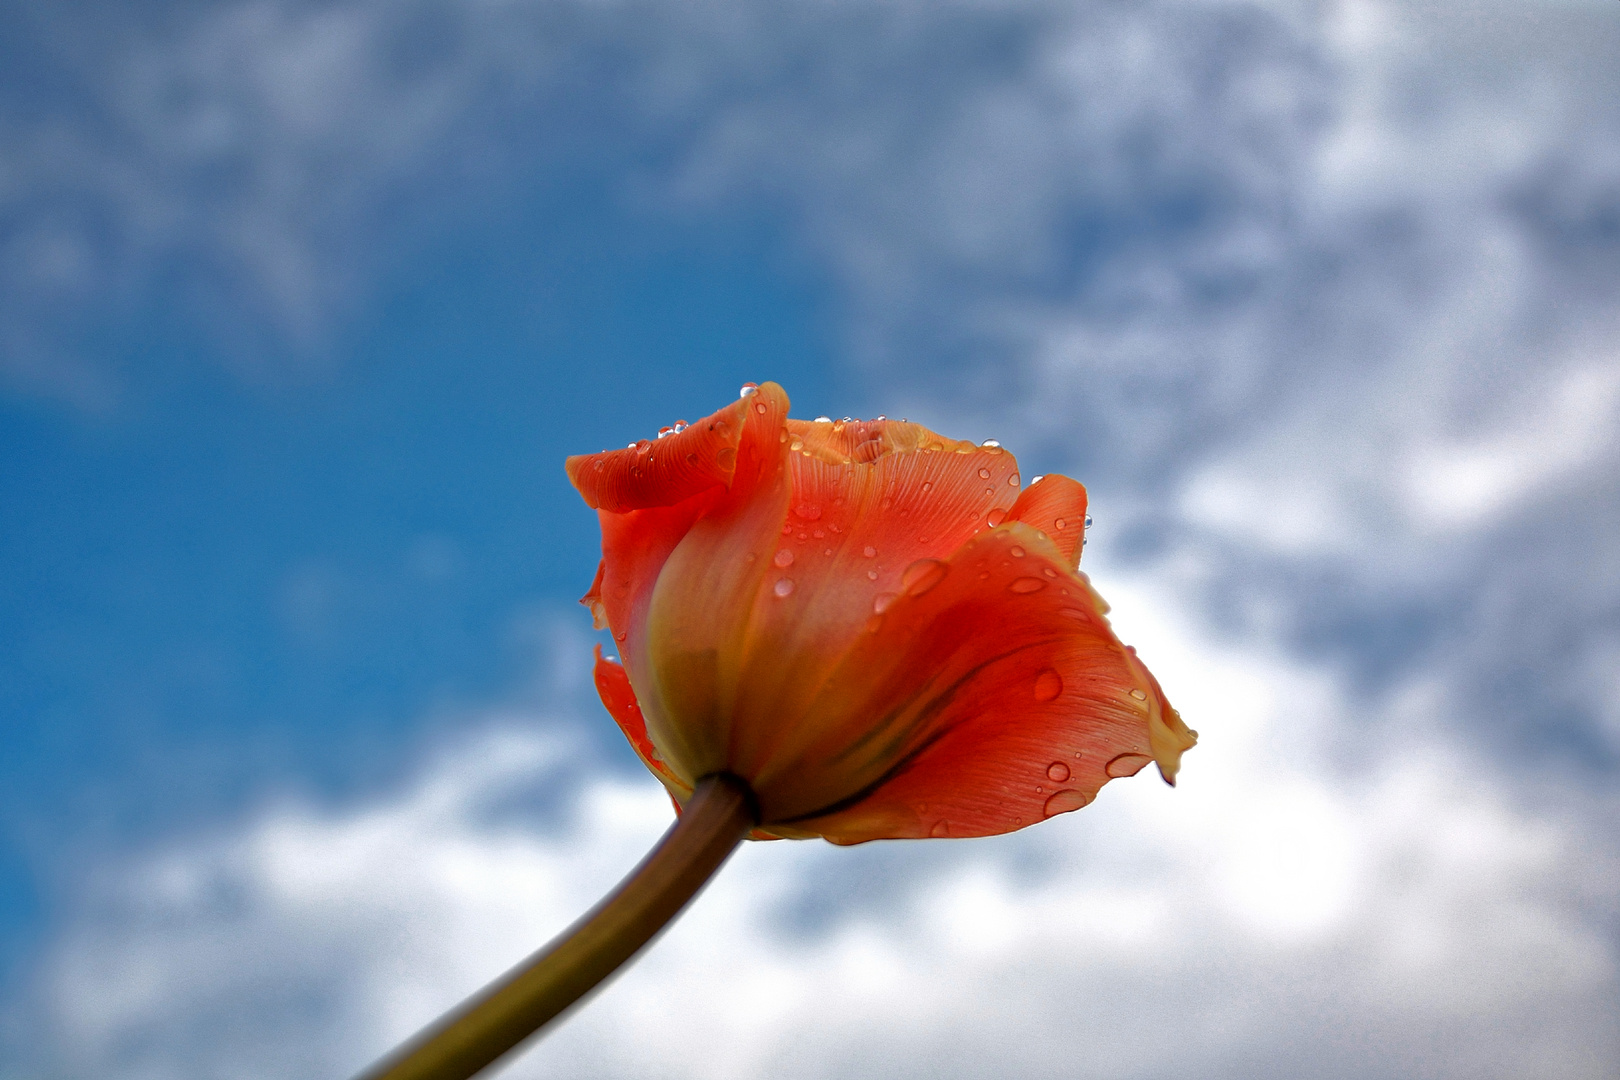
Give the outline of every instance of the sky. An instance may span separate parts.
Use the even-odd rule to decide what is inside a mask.
[[[1611,0],[1431,3],[1228,0],[739,3],[735,0],[238,0],[132,5],[91,2],[0,10],[0,1078],[347,1076],[565,927],[629,869],[669,823],[670,807],[593,696],[585,609],[600,539],[561,462],[719,409],[745,380],[782,382],[798,415],[909,416],[955,438],[1000,439],[1029,475],[1060,470],[1087,484],[1095,518],[1084,566],[1200,740],[1173,791],[1143,776],[1109,786],[1086,811],[987,840],[747,844],[656,946],[502,1073],[530,1077],[1601,1078],[1620,1070],[1620,123],[1620,7]]]

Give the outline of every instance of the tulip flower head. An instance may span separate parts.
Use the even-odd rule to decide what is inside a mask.
[[[1196,742],[1147,669],[1110,629],[1104,603],[1078,568],[1087,518],[1085,489],[1054,474],[1024,487],[1013,455],[996,444],[954,441],[908,421],[791,420],[783,388],[766,382],[706,419],[615,450],[567,459],[568,476],[600,518],[604,554],[586,602],[599,629],[610,629],[623,663],[597,656],[596,681],[602,699],[640,756],[680,805],[706,775],[727,774],[746,783],[757,803],[758,837],[823,838],[842,845],[883,838],[992,836],[1089,804],[1103,784],[1153,763],[1172,784],[1183,752]]]

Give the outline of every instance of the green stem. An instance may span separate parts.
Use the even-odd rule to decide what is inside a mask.
[[[547,946],[360,1075],[356,1080],[466,1080],[533,1034],[610,975],[670,922],[718,869],[757,821],[752,793],[744,782],[725,773],[701,779],[677,820],[639,866],[608,897]]]

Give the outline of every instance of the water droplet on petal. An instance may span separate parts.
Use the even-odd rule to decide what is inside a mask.
[[[986,520],[989,526],[995,527],[1001,524],[1006,518],[1006,510],[999,508],[993,508],[986,516]]]
[[[1040,483],[1044,478],[1044,474],[1039,474],[1031,478],[1030,484],[1032,485]]]
[[[981,479],[989,479],[992,473],[986,468],[982,468],[977,472]]]
[[[982,447],[991,448],[999,448],[1001,444],[996,439],[986,439],[981,444]]]
[[[1132,753],[1125,753],[1117,756],[1110,760],[1105,767],[1105,774],[1112,778],[1119,778],[1133,776],[1149,763],[1152,759],[1147,755]]]
[[[822,515],[822,510],[818,505],[806,504],[802,504],[794,507],[794,513],[801,518],[808,520],[818,520]]]
[[[949,834],[948,824],[943,819],[935,823],[930,830],[930,837],[947,837]]]
[[[739,392],[739,396],[744,398],[752,396],[758,392],[759,386],[751,382],[743,384]]]
[[[1084,519],[1083,526],[1089,529],[1093,523],[1093,519],[1091,515],[1087,514]]]
[[[875,547],[868,545],[863,550],[864,557],[869,558],[876,557],[877,551]]]
[[[789,447],[790,451],[796,452],[802,450],[804,445],[803,441],[799,436],[794,436],[791,440]]]
[[[675,429],[671,426],[666,426],[659,429],[657,433],[657,438],[661,440],[675,434]]]
[[[1053,761],[1046,769],[1047,777],[1054,782],[1061,783],[1069,779],[1071,772],[1067,764],[1061,761]]]
[[[1060,531],[1066,528],[1067,524],[1066,520],[1062,518],[1057,518],[1054,522],[1055,528]]]
[[[1019,486],[1019,476],[1016,472],[1011,474],[1008,481],[1009,485],[1015,488]]]
[[[1083,808],[1091,801],[1091,797],[1082,791],[1071,789],[1064,789],[1053,794],[1046,801],[1043,808],[1045,815],[1049,817]]]
[[[926,481],[921,484],[921,490],[925,493],[931,491],[933,484],[930,482]]]
[[[795,557],[792,550],[785,548],[778,550],[773,559],[773,564],[779,568],[786,568],[792,565]]]
[[[1147,701],[1147,696],[1146,692],[1138,688],[1134,688],[1129,691],[1131,697],[1139,701]]]
[[[925,558],[914,562],[902,573],[901,582],[902,587],[910,596],[921,596],[936,587],[946,576],[949,571],[949,566],[940,560]]]
[[[762,402],[756,403],[755,408],[756,413],[763,414],[767,412],[767,406]]]
[[[1018,594],[1027,594],[1039,591],[1046,587],[1046,582],[1039,578],[1031,577],[1020,577],[1011,582],[1007,587],[1008,591]]]
[[[869,570],[865,573],[869,580],[876,581],[879,576],[878,572],[875,570]]]
[[[679,419],[673,424],[673,429],[676,433],[680,433],[690,426],[688,422],[683,419]]]
[[[728,446],[719,449],[716,453],[715,461],[723,469],[730,469],[735,465],[737,453],[735,448]]]
[[[790,595],[794,591],[795,585],[792,579],[784,577],[778,580],[773,587],[774,594],[779,598],[784,598]]]
[[[622,642],[626,640],[628,635],[628,631],[619,631],[614,634],[615,640]]]
[[[1070,607],[1060,608],[1059,614],[1071,619],[1082,622],[1088,622],[1092,619],[1090,613],[1082,609]]]
[[[823,415],[824,416],[817,416],[813,421],[817,423],[832,423],[831,417]]]
[[[1026,554],[1025,549],[1018,545],[1014,545],[1009,550],[1009,554],[1015,558],[1022,558]]]
[[[1044,576],[1054,579],[1057,577],[1057,573],[1054,569],[1047,567],[1042,569]]]
[[[1040,702],[1045,702],[1053,700],[1058,697],[1064,685],[1061,676],[1054,669],[1048,669],[1040,673],[1035,682],[1034,689],[1035,699]]]
[[[900,597],[895,593],[881,593],[875,597],[872,605],[874,613],[880,615],[884,613]]]

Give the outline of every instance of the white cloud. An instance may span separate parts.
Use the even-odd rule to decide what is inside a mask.
[[[1006,838],[837,849],[821,844],[750,844],[641,961],[515,1063],[509,1076],[1260,1076],[1603,1077],[1616,1057],[1620,971],[1608,914],[1620,900],[1614,839],[1591,832],[1601,800],[1526,804],[1428,723],[1416,689],[1411,714],[1383,717],[1402,734],[1376,752],[1345,743],[1355,707],[1331,678],[1276,658],[1233,653],[1188,633],[1186,615],[1145,582],[1109,590],[1118,619],[1205,734],[1174,792],[1144,778],[1111,786],[1094,807]],[[114,1077],[343,1075],[505,967],[593,903],[660,833],[670,813],[656,784],[582,775],[579,754],[507,720],[436,760],[398,794],[348,811],[285,806],[233,830],[172,845],[107,873],[43,959],[30,1005],[39,1071]],[[577,783],[559,818],[513,815],[510,800],[564,781]]]

